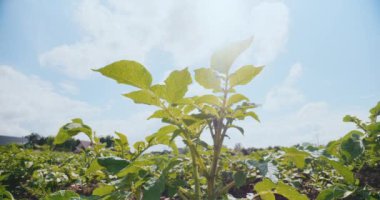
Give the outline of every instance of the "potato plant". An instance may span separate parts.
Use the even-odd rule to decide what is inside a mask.
[[[163,122],[169,124],[163,128],[171,131],[152,136],[156,139],[163,135],[170,135],[172,141],[179,136],[189,149],[192,162],[192,170],[194,182],[194,191],[190,191],[184,188],[179,189],[180,196],[184,199],[215,199],[226,193],[231,187],[244,181],[245,175],[241,172],[237,172],[236,179],[226,185],[220,185],[217,181],[219,170],[219,161],[224,139],[228,136],[228,129],[235,128],[244,133],[243,129],[235,125],[235,121],[251,117],[259,121],[257,115],[251,110],[257,106],[249,101],[248,97],[236,92],[237,87],[248,83],[261,72],[262,68],[251,65],[245,65],[234,72],[230,71],[231,66],[236,58],[251,45],[252,38],[233,44],[213,54],[209,68],[200,68],[195,71],[195,80],[206,89],[211,90],[211,94],[189,97],[185,95],[193,78],[187,68],[173,71],[162,84],[152,84],[152,77],[148,70],[138,62],[125,60],[115,62],[100,69],[95,70],[119,83],[137,87],[138,90],[123,95],[137,103],[151,105],[159,108],[149,118],[160,118]],[[200,139],[202,134],[207,132],[211,135],[214,144],[210,145]],[[201,190],[200,177],[205,177],[207,181],[207,191],[205,196]],[[202,157],[203,151],[212,148],[212,157]]]

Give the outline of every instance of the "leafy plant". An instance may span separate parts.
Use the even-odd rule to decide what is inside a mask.
[[[190,97],[185,96],[189,86],[192,82],[192,78],[187,68],[171,72],[163,84],[152,84],[152,77],[148,70],[141,64],[135,61],[121,60],[94,71],[98,72],[120,83],[136,87],[139,89],[123,95],[137,103],[155,106],[159,109],[149,118],[158,118],[168,125],[163,128],[171,130],[153,135],[152,139],[170,138],[169,143],[179,136],[189,149],[192,162],[192,170],[194,182],[194,193],[182,188],[178,189],[183,199],[202,199],[202,195],[200,179],[205,176],[207,183],[207,199],[215,199],[224,194],[236,184],[240,184],[240,180],[235,180],[225,186],[217,183],[220,155],[224,140],[228,135],[228,130],[234,128],[244,134],[244,129],[234,124],[238,120],[243,120],[247,117],[251,117],[258,121],[258,116],[252,110],[257,104],[250,103],[248,98],[242,94],[236,93],[236,87],[247,84],[261,72],[262,68],[251,65],[244,66],[232,73],[230,69],[235,59],[251,45],[252,37],[250,39],[238,42],[218,51],[212,55],[210,68],[202,68],[195,70],[195,80],[206,89],[212,90],[212,94]],[[201,140],[201,135],[206,128],[213,139],[213,143],[210,147],[206,142]],[[213,153],[211,157],[203,157],[203,152],[210,149]]]

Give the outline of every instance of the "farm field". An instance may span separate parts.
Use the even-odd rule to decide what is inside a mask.
[[[59,0],[55,1],[19,0],[0,0],[0,200],[380,200],[380,5],[380,0],[357,1],[353,0],[319,1],[285,0],[192,0],[186,1],[170,0],[150,1],[116,0]]]
[[[132,199],[138,200],[171,199],[210,199],[250,199],[273,200],[278,199],[299,200],[314,199],[321,200],[344,199],[357,199],[374,200],[380,198],[380,137],[380,123],[377,119],[380,114],[380,102],[370,109],[368,119],[363,121],[354,116],[344,116],[343,121],[355,124],[358,129],[350,131],[343,137],[324,146],[305,144],[288,147],[276,147],[264,149],[245,149],[238,146],[233,150],[226,148],[223,144],[224,139],[229,137],[229,129],[236,129],[244,136],[244,129],[236,125],[236,121],[252,120],[261,121],[253,110],[258,106],[234,89],[240,85],[246,85],[262,71],[263,67],[246,65],[230,73],[230,67],[235,58],[249,46],[253,40],[249,39],[234,44],[215,53],[212,58],[210,68],[200,68],[195,70],[194,80],[206,89],[211,89],[212,93],[200,96],[186,97],[187,90],[193,79],[187,68],[171,72],[162,84],[152,85],[152,77],[149,71],[141,64],[135,61],[123,60],[112,63],[94,71],[123,84],[139,89],[123,95],[138,104],[145,104],[158,108],[149,118],[160,118],[164,125],[156,132],[133,144],[129,143],[127,135],[115,131],[116,139],[109,138],[109,144],[96,136],[95,131],[81,119],[76,118],[61,127],[55,137],[49,139],[50,145],[41,146],[28,143],[23,146],[12,145],[1,148],[0,174],[1,194],[3,199]],[[88,148],[84,148],[76,154],[54,151],[59,146],[70,140],[79,133],[85,134],[91,144]],[[145,153],[149,148],[156,145],[164,145],[170,148],[171,152]],[[201,134],[210,134],[212,138],[211,145],[201,139]],[[186,148],[178,149],[175,138],[183,140]],[[32,141],[33,135],[27,138]],[[230,54],[235,57],[226,56]]]
[[[115,146],[111,148],[105,148],[105,144],[97,144],[91,148],[78,153],[52,151],[43,146],[38,149],[29,149],[19,145],[2,146],[0,150],[0,172],[1,194],[3,199],[134,199],[180,199],[177,193],[183,189],[191,189],[193,184],[188,149],[184,149],[178,154],[168,152],[139,154],[149,147],[149,139],[129,146],[126,136],[119,134],[119,138],[115,138]],[[277,147],[262,149],[248,148],[222,149],[220,168],[220,175],[217,180],[219,185],[225,185],[234,181],[234,186],[229,188],[226,193],[222,195],[221,199],[315,199],[323,200],[332,199],[363,199],[374,200],[380,198],[380,184],[379,149],[378,138],[372,138],[373,133],[379,133],[379,122],[365,124],[360,122],[360,126],[365,125],[365,130],[354,130],[339,140],[330,142],[327,146],[315,146],[308,144],[298,145],[290,147]],[[202,157],[208,158],[212,153],[210,149],[202,146]],[[202,194],[205,190],[206,179],[200,178]],[[371,111],[372,120],[375,112],[379,112],[380,104]],[[358,119],[345,117],[345,120],[352,120],[359,124]]]

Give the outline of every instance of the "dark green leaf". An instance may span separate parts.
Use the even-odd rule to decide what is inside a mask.
[[[237,171],[239,172],[236,172],[233,176],[235,183],[236,187],[238,187],[238,188],[244,185],[246,182],[247,175],[246,172],[241,171]]]
[[[99,164],[100,165],[106,168],[107,171],[113,174],[115,174],[130,164],[131,163],[127,160],[117,157],[112,156],[110,157],[101,157],[97,159],[97,160]]]

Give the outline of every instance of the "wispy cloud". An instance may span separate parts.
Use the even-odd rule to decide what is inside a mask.
[[[43,80],[36,76],[32,75],[27,75],[20,72],[9,66],[0,65],[0,103],[1,107],[0,112],[0,134],[21,136],[28,134],[33,131],[46,135],[56,134],[58,128],[72,118],[78,117],[91,116],[100,112],[100,109],[90,105],[88,103],[72,99],[62,95],[53,86],[50,82]]]
[[[263,108],[266,110],[273,111],[300,104],[305,101],[305,98],[301,91],[297,90],[297,80],[301,77],[302,73],[302,65],[299,63],[295,63],[291,68],[288,75],[284,81],[280,85],[276,86],[269,91],[266,96],[265,103],[264,101]]]
[[[269,64],[282,50],[287,40],[289,15],[287,6],[281,1],[229,1],[225,0],[219,1],[196,1],[192,0],[180,1],[169,0],[161,1],[127,1],[121,0],[105,1],[95,1],[83,0],[78,9],[75,18],[83,33],[83,39],[71,44],[63,44],[41,54],[39,58],[42,65],[55,68],[65,73],[71,77],[84,78],[90,76],[90,68],[97,68],[116,60],[123,59],[133,59],[144,63],[148,52],[156,48],[172,53],[176,66],[182,67],[201,63],[204,64],[215,49],[229,42],[243,39],[255,35],[255,45],[243,58],[251,61],[255,59],[258,64]]]

